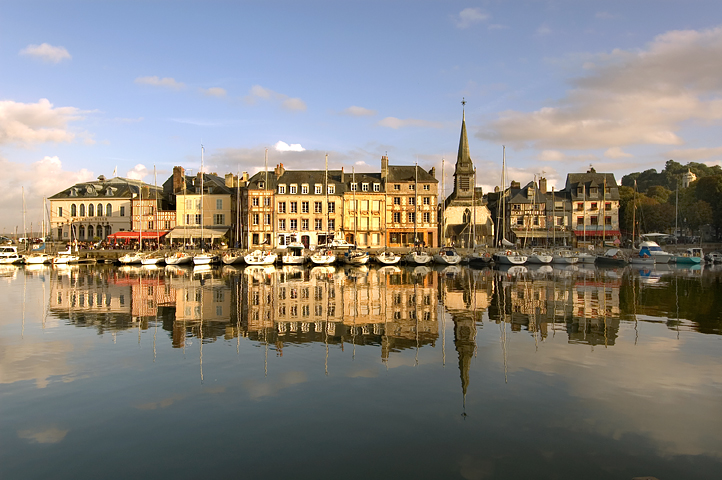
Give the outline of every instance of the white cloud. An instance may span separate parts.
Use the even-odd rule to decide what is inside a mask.
[[[704,148],[680,149],[672,150],[665,153],[665,157],[677,160],[692,161],[696,161],[705,160],[714,157],[718,157],[722,156],[722,147],[716,147],[712,148]]]
[[[552,29],[545,24],[543,24],[537,28],[536,33],[539,35],[548,35],[552,33]]]
[[[274,146],[275,151],[284,152],[290,151],[299,152],[306,150],[299,144],[288,144],[282,141],[278,141]]]
[[[616,159],[633,157],[633,155],[623,151],[620,147],[613,147],[605,151],[604,156],[608,158]]]
[[[302,111],[307,109],[305,102],[299,98],[290,98],[289,96],[255,84],[250,90],[248,95],[242,98],[246,103],[252,105],[256,104],[260,100],[272,100],[280,103],[281,107],[287,110],[297,111],[298,110]]]
[[[478,137],[518,146],[522,145],[545,149],[572,148],[576,149],[619,148],[630,145],[680,145],[684,140],[677,134],[683,122],[698,120],[707,122],[722,119],[722,63],[716,60],[722,56],[722,28],[701,31],[673,31],[657,37],[639,52],[618,50],[595,56],[593,62],[585,61],[589,74],[571,81],[572,87],[564,98],[554,104],[532,112],[505,111],[497,119],[477,133]]]
[[[32,104],[20,103],[9,100],[0,101],[0,145],[13,143],[20,144],[31,144],[47,142],[71,142],[76,135],[68,130],[68,123],[82,119],[84,112],[74,107],[60,107],[56,108],[46,99],[41,99],[36,103]]]
[[[212,96],[220,98],[224,97],[227,95],[227,91],[224,89],[220,87],[210,87],[212,88],[205,89],[201,88],[199,89],[201,93],[207,96]]]
[[[377,111],[368,109],[363,107],[355,106],[350,106],[342,111],[342,114],[350,116],[373,116],[377,114]]]
[[[138,164],[126,173],[126,177],[130,179],[142,180],[144,178],[152,172],[145,165],[141,164]]]
[[[29,45],[20,51],[19,54],[36,58],[48,63],[54,63],[56,64],[66,59],[70,60],[72,57],[64,46],[53,46],[47,43],[43,43],[39,45]]]
[[[378,122],[379,126],[395,129],[410,127],[433,128],[442,128],[443,126],[441,123],[418,119],[401,119],[394,117],[386,117]]]
[[[484,13],[481,9],[477,8],[465,8],[455,17],[455,21],[457,28],[465,29],[475,24],[488,20],[491,17],[486,13]]]
[[[178,90],[185,88],[185,84],[177,81],[170,77],[165,77],[161,78],[157,76],[148,76],[146,77],[137,77],[134,81],[136,84],[147,85],[158,87],[167,88]]]

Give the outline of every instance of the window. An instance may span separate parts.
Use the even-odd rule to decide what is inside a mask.
[[[598,189],[595,187],[591,187],[590,190],[590,196],[596,196],[598,192]]]
[[[335,185],[328,185],[328,194],[334,194],[335,192]]]
[[[185,206],[186,210],[190,210],[193,208],[193,204],[192,200],[188,199],[185,200]]]
[[[400,191],[401,189],[401,188],[400,184],[394,184],[394,190],[396,191]]]
[[[223,208],[223,200],[221,199],[216,199],[216,210],[222,210]]]
[[[596,202],[592,202],[591,204],[591,208],[589,209],[593,210],[597,210],[597,204]]]
[[[290,213],[298,213],[298,203],[296,202],[290,202]]]
[[[423,186],[423,190],[426,191],[430,191],[430,185],[428,184],[424,184]]]
[[[164,223],[164,227],[167,231],[168,230],[171,228],[171,222],[169,221],[165,221]]]
[[[79,216],[83,217],[84,216],[85,216],[86,211],[85,206],[84,204],[81,204],[79,210]]]
[[[590,219],[590,224],[593,225],[598,225],[598,217],[596,216],[591,216]]]
[[[264,206],[271,206],[271,197],[264,197]]]
[[[265,214],[264,219],[264,225],[271,225],[271,214]]]
[[[423,197],[423,205],[430,205],[430,198],[432,197]]]
[[[335,219],[329,219],[328,222],[328,231],[332,232],[335,231]]]
[[[605,226],[610,226],[612,225],[612,221],[611,216],[605,216],[604,222],[605,220]]]
[[[58,207],[58,216],[61,217],[63,216],[63,209],[62,207]]]
[[[431,215],[430,212],[424,212],[423,215],[423,222],[426,223],[430,223],[431,219]]]
[[[584,225],[584,218],[582,217],[577,217],[577,225],[580,226]]]
[[[301,188],[301,193],[304,194],[308,194],[309,192],[309,185],[307,184],[303,184]]]
[[[213,219],[214,217],[214,225],[225,225],[225,215],[223,214],[214,214]]]
[[[352,183],[350,184],[351,188],[351,191],[357,191],[357,183]]]
[[[606,202],[605,205],[605,209],[606,211],[610,211],[612,207],[611,203],[610,202]]]
[[[369,184],[367,183],[363,183],[362,186],[362,191],[364,192],[368,192],[369,190]]]
[[[148,230],[153,230],[154,228],[154,223],[153,221],[149,221],[148,224]]]
[[[328,213],[335,213],[335,202],[328,202]]]
[[[257,226],[260,222],[260,218],[259,214],[253,214],[252,217],[252,224]]]
[[[401,213],[399,212],[394,212],[393,215],[393,222],[396,223],[400,223],[401,221]]]
[[[196,214],[195,216],[196,220],[195,221],[197,225],[201,225],[202,223],[202,221],[201,214]]]
[[[279,230],[285,230],[286,226],[286,220],[284,219],[279,219],[279,221],[278,226]]]
[[[297,219],[290,219],[290,230],[294,231],[298,229],[298,223]]]
[[[396,205],[401,205],[401,197],[394,197],[393,200],[393,204]]]
[[[517,217],[516,222],[516,224],[520,226],[523,225],[524,225],[523,217],[519,216],[521,217]]]
[[[408,197],[408,204],[411,205],[415,205],[415,197]]]
[[[557,217],[557,225],[559,226],[563,226],[564,224],[564,217]]]
[[[259,235],[258,233],[254,233],[252,236],[252,242],[254,245],[258,245],[259,243]]]
[[[380,184],[378,183],[374,183],[373,186],[373,191],[376,192],[380,192]]]
[[[258,207],[260,205],[259,198],[260,197],[252,197],[252,206],[254,207]]]
[[[297,185],[291,185],[289,190],[290,192],[290,194],[296,194],[297,192]]]
[[[185,224],[187,225],[191,225],[192,223],[192,216],[190,214],[186,214],[185,219]]]
[[[415,212],[408,212],[407,214],[408,222],[415,223],[416,221],[416,217]]]
[[[278,212],[281,213],[286,213],[286,202],[279,202],[278,205]]]
[[[322,220],[320,219],[315,219],[315,230],[317,231],[321,231],[322,229]]]
[[[91,217],[95,216],[95,209],[93,204],[90,204],[88,207],[88,216]]]
[[[309,230],[309,220],[307,219],[302,219],[302,230],[307,231]]]
[[[577,203],[577,211],[581,211],[584,210],[584,203]]]
[[[260,181],[258,185],[259,185],[259,189],[265,189],[265,183],[264,181]]]
[[[409,184],[409,190],[413,190],[411,191],[415,190],[415,184]]]
[[[535,226],[539,226],[539,217],[535,216],[533,219],[533,225]]]
[[[281,194],[285,194],[286,190],[286,185],[279,185],[278,188],[278,193]]]
[[[97,207],[97,215],[99,216],[103,216],[103,206],[102,204],[98,204]],[[106,214],[107,216],[107,213]]]
[[[121,217],[125,216],[125,208],[124,206],[120,206],[120,215]]]
[[[315,184],[314,194],[322,194],[323,189],[322,191],[323,186],[320,184]]]
[[[318,201],[316,202],[314,202],[314,213],[322,213],[322,202]]]
[[[309,202],[307,201],[303,201],[302,204],[302,212],[300,213],[309,213]]]

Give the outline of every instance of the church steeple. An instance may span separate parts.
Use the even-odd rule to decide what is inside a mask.
[[[464,98],[462,101],[462,121],[461,130],[457,160],[454,173],[455,180],[454,183],[454,190],[450,198],[457,200],[467,200],[471,201],[473,198],[473,185],[474,167],[470,155],[468,140],[465,122],[465,106],[466,102]]]

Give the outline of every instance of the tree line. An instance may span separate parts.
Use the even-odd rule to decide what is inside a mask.
[[[644,233],[661,232],[671,232],[675,226],[675,211],[678,228],[686,235],[699,235],[702,226],[710,225],[717,239],[722,231],[722,168],[716,165],[711,167],[704,164],[693,162],[683,165],[673,160],[668,160],[661,172],[651,169],[641,172],[631,173],[622,177],[622,184],[619,188],[620,200],[620,227],[631,235],[633,221],[637,220],[635,231]],[[689,170],[698,177],[687,189],[681,187],[681,177]],[[633,208],[636,203],[636,216]]]

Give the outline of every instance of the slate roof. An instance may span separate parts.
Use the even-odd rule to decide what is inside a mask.
[[[76,198],[81,199],[86,199],[133,198],[133,194],[140,194],[141,187],[147,188],[150,192],[154,192],[155,187],[138,180],[130,179],[119,177],[114,178],[78,183],[61,191],[50,197],[51,200]],[[158,187],[159,198],[163,195],[162,188]]]
[[[592,169],[588,172],[584,173],[571,173],[567,175],[565,189],[569,194],[572,201],[576,200],[593,199],[589,194],[590,188],[600,188],[598,196],[593,198],[611,200],[619,200],[619,192],[617,183],[613,173],[598,173]],[[585,193],[577,195],[577,188],[582,185],[586,186]],[[610,188],[610,193],[603,196],[602,191],[606,181],[606,186]]]
[[[417,174],[418,174],[418,182],[423,183],[438,183],[438,180],[428,172],[421,167],[409,166],[395,166],[389,165],[388,175],[386,181],[387,183],[400,182],[414,182]]]

